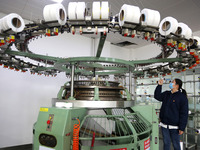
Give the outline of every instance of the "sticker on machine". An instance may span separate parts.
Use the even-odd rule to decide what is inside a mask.
[[[144,150],[150,150],[150,139],[148,139],[144,141]]]
[[[54,149],[42,146],[39,146],[39,150],[56,150]]]
[[[109,149],[112,150],[127,150],[127,148],[119,148],[117,149]]]

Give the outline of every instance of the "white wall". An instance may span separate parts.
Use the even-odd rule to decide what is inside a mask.
[[[131,56],[131,60],[143,60],[155,57],[161,53],[161,47],[159,45],[155,44],[149,44],[151,45],[147,45],[136,49],[132,49]],[[175,50],[174,53],[169,57],[174,57],[172,58],[176,57],[177,54]]]
[[[51,106],[51,99],[56,97],[57,93],[62,85],[66,82],[66,78],[64,73],[60,73],[56,78],[43,76],[32,75],[28,72],[24,73],[12,71],[7,69],[4,69],[1,65],[0,70],[1,77],[0,80],[0,118],[1,122],[0,129],[0,148],[12,146],[32,143],[32,129],[34,122],[36,122],[39,110],[39,108],[44,106],[49,107]],[[30,44],[30,48],[33,52],[50,56],[65,57],[88,56],[95,56],[98,43],[98,39],[95,40],[78,35],[73,35],[65,33],[56,37],[46,37],[36,40],[32,41]],[[122,58],[128,60],[129,54],[129,50],[111,45],[109,42],[105,42],[105,45],[101,56],[108,57]],[[94,50],[93,45],[95,48]]]
[[[16,145],[26,144],[32,142],[32,131],[33,123],[36,122],[37,117],[39,110],[40,106],[51,106],[51,98],[56,97],[57,92],[65,80],[64,75],[62,74],[55,78],[34,75],[30,75],[30,73],[23,73],[11,71],[7,69],[3,69],[1,66],[0,71],[1,76],[0,81],[1,84],[0,89],[1,92],[0,97],[0,118],[1,122],[0,129],[0,147],[4,147]]]
[[[92,40],[91,38],[87,38],[83,36],[67,34],[68,33],[63,33],[65,34],[61,34],[57,37],[46,37],[40,38],[31,42],[30,45],[30,49],[34,52],[38,54],[42,54],[44,55],[48,54],[50,56],[61,57],[65,57],[65,58],[69,57],[80,56],[91,56],[92,46],[91,48]]]

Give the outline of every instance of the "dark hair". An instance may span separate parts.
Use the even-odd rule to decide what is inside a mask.
[[[177,90],[180,90],[183,94],[187,96],[187,92],[182,88],[182,82],[183,84],[182,80],[181,80],[177,78],[174,79],[177,85],[179,85],[179,89]]]

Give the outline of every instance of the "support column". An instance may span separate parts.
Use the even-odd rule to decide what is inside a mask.
[[[75,69],[75,65],[73,64],[71,64],[71,89],[70,98],[68,99],[73,100],[75,100],[74,96],[73,98],[74,94],[73,96],[74,90],[74,77]]]
[[[137,99],[136,91],[137,85],[137,81],[135,77],[134,78],[133,82],[134,80],[133,85],[134,83],[133,95],[134,93],[134,98],[135,104]]]
[[[186,150],[188,149],[188,136],[187,127],[186,125],[185,132],[185,146]],[[186,87],[186,70],[184,73],[184,88],[187,92]]]
[[[198,128],[197,127],[197,118],[196,105],[197,101],[196,100],[196,94],[195,81],[195,68],[193,71],[193,83],[194,97],[194,129]],[[199,135],[195,134],[195,149],[197,150],[197,146],[198,136]]]
[[[131,96],[131,101],[132,99],[132,76],[131,67],[129,67],[129,92]]]
[[[106,34],[105,36],[101,31],[101,34],[98,47],[97,51],[96,56],[97,57],[99,58],[101,55],[103,48],[106,38]]]

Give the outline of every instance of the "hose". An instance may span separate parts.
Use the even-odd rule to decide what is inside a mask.
[[[73,129],[73,150],[79,150],[79,135],[80,125],[80,121],[78,118],[77,120],[79,123],[78,124],[74,124]]]

